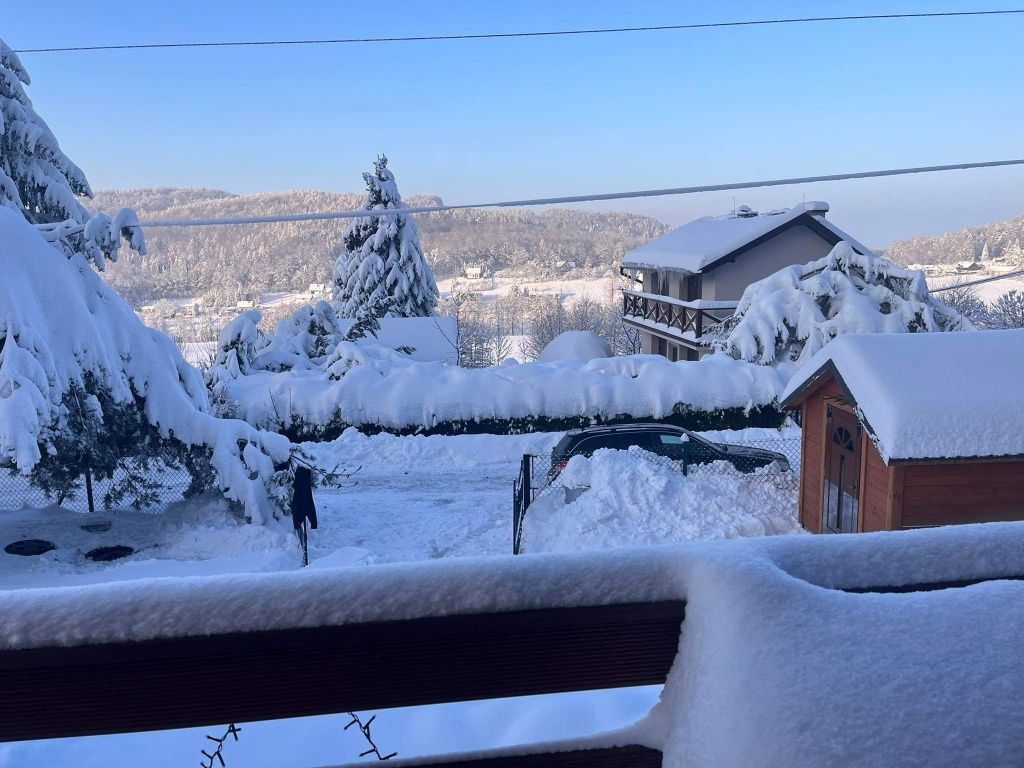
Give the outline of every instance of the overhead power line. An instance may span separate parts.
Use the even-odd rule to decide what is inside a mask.
[[[624,27],[592,28],[583,29],[466,34],[447,34],[407,36],[272,40],[142,43],[16,49],[15,54],[125,50],[273,46],[296,46],[385,43],[482,40],[571,36],[692,30],[837,22],[993,16],[1024,14],[1024,8],[949,12],[931,12],[802,17]]]
[[[1016,277],[1024,277],[1024,270],[1020,270],[980,279],[974,281],[955,283],[948,285],[935,288],[930,288],[930,292],[934,293],[956,289],[970,287]]]
[[[1019,165],[1024,165],[1024,159],[1015,159],[968,163],[881,170],[696,186],[648,190],[466,204],[412,207],[378,210],[354,210],[333,212],[288,214],[245,217],[144,221],[136,225],[144,228],[231,225],[346,219],[365,217],[430,213],[475,208],[492,208],[521,207],[692,194],[697,193],[793,185],[832,181],[837,181]]]

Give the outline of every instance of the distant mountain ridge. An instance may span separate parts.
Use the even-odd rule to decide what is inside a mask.
[[[1024,265],[1024,215],[1005,221],[992,223],[976,228],[969,228],[941,235],[916,237],[893,243],[884,253],[887,258],[899,264],[946,264],[964,261],[1002,259],[1009,263]]]
[[[209,295],[223,303],[278,291],[304,290],[312,283],[328,282],[348,221],[339,220],[150,230],[146,233],[149,255],[126,254],[104,273],[110,284],[136,305],[160,299]],[[425,253],[439,279],[459,272],[464,265],[479,265],[489,270],[510,269],[537,276],[554,275],[556,262],[574,261],[584,268],[613,268],[625,252],[669,230],[667,226],[650,217],[621,213],[602,213],[568,209],[537,211],[518,209],[469,209],[416,216]],[[303,190],[242,195],[207,188],[155,188],[147,189],[99,191],[88,206],[107,211],[123,207],[133,207],[143,219],[216,218],[357,209],[363,202],[363,194]],[[440,205],[441,199],[435,196],[410,196],[405,201],[412,206]]]

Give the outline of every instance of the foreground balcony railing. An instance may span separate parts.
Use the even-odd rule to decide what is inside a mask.
[[[623,290],[623,315],[626,320],[656,330],[673,332],[694,341],[699,340],[704,333],[705,329],[726,319],[732,315],[738,303],[734,301],[709,301],[703,300],[685,301],[666,296],[636,291]]]

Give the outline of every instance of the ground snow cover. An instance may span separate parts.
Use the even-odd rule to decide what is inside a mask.
[[[599,450],[591,457],[573,457],[548,492],[542,494],[529,508],[524,518],[522,542],[523,552],[564,552],[660,544],[668,542],[756,537],[801,532],[797,516],[797,486],[784,486],[766,481],[763,476],[736,473],[684,475],[661,462],[648,460],[643,450],[634,451]]]
[[[511,553],[511,488],[523,453],[547,454],[561,435],[548,433],[514,436],[482,435],[400,437],[388,434],[367,436],[351,428],[333,442],[303,445],[319,466],[356,471],[345,487],[315,491],[320,527],[309,536],[311,567],[318,568]],[[159,515],[118,511],[90,516],[59,508],[0,510],[0,590],[134,579],[152,576],[183,576],[275,571],[301,568],[301,557],[294,536],[282,527],[245,525],[217,499],[173,505]],[[45,538],[58,548],[39,557],[20,557],[2,552],[3,545],[24,538]],[[127,545],[137,550],[131,557],[108,563],[95,563],[84,557],[94,546]],[[80,525],[101,521],[111,522],[111,530],[92,534],[82,530]]]
[[[716,354],[698,362],[672,362],[661,356],[639,355],[603,359],[509,364],[491,368],[469,369],[435,363],[393,363],[385,371],[374,365],[354,365],[340,380],[334,381],[323,371],[255,372],[226,383],[223,391],[237,414],[251,424],[273,429],[307,425],[373,425],[389,429],[429,428],[442,423],[532,418],[612,417],[624,413],[638,418],[670,416],[678,404],[697,410],[746,409],[773,404],[785,384],[773,367],[751,364]]]
[[[1024,720],[1013,716],[1024,693],[1024,668],[1019,663],[1019,629],[1024,621],[1024,582],[996,581],[960,588],[909,594],[855,594],[844,589],[1004,577],[1024,574],[1024,523],[1006,523],[851,536],[789,536],[590,553],[454,560],[353,569],[128,582],[46,590],[0,592],[0,647],[18,648],[166,637],[183,633],[227,632],[520,609],[674,599],[688,602],[677,661],[655,710],[633,728],[604,738],[609,743],[639,742],[664,750],[666,766],[1017,765],[1024,736]]]

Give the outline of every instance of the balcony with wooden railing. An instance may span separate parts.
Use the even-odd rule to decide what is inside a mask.
[[[623,290],[623,316],[625,321],[644,329],[676,337],[692,343],[699,343],[706,329],[730,317],[736,309],[738,301],[713,301],[703,300],[685,301],[668,296],[629,290]]]

